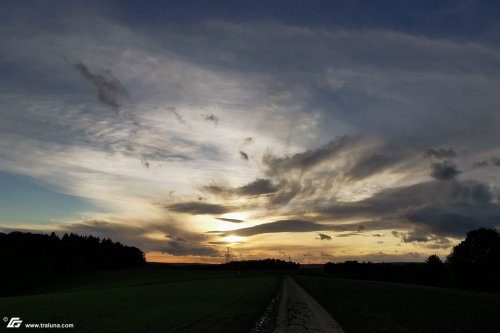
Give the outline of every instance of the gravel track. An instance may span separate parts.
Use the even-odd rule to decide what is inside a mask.
[[[305,332],[326,333],[345,333],[340,326],[321,305],[314,300],[311,296],[290,277],[285,276],[283,283],[279,308],[276,326],[274,333],[286,333],[290,332],[299,333]]]

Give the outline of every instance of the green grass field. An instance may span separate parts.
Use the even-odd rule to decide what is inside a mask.
[[[306,276],[296,276],[296,281],[304,287],[340,324],[347,333],[373,333],[377,332],[412,333],[451,332],[456,333],[471,332],[475,333],[488,332],[500,333],[500,295],[478,292],[391,283]]]
[[[278,274],[252,274],[239,276],[234,272],[187,271],[145,268],[139,269],[86,273],[64,279],[38,290],[41,294],[0,298],[0,317],[20,317],[26,323],[74,323],[76,328],[64,330],[74,332],[249,332],[270,299],[277,292],[280,281]],[[0,324],[2,328],[6,330],[5,326]]]

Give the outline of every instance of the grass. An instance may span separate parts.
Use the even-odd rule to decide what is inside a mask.
[[[381,282],[341,279],[326,277],[297,276],[296,280],[333,316],[348,333],[382,332],[393,333],[412,333],[451,332],[455,333],[472,332],[476,333],[485,332],[500,332],[500,295],[478,292]]]
[[[3,317],[20,317],[26,323],[74,323],[75,327],[72,332],[249,332],[270,299],[277,291],[280,280],[279,275],[259,274],[237,276],[235,272],[185,271],[147,268],[143,269],[87,273],[71,277],[54,285],[48,286],[46,292],[42,294],[0,298],[0,312]]]

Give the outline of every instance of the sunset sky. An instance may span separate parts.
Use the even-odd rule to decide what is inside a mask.
[[[308,263],[351,260],[392,261],[422,261],[433,252],[444,258],[468,231],[479,227],[500,228],[500,3],[492,1],[225,1],[2,1],[0,15],[0,227],[1,231],[72,232],[105,237],[142,248],[150,261],[183,262],[222,262],[228,245],[234,259],[278,258]]]

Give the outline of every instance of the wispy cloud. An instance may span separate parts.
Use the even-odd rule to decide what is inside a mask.
[[[175,212],[192,214],[196,215],[203,214],[221,214],[229,212],[235,208],[222,205],[200,202],[185,202],[183,203],[179,203],[168,205],[167,208],[171,211]]]
[[[186,121],[184,119],[181,114],[178,113],[175,109],[174,107],[172,110],[171,110],[174,115],[179,122],[185,125],[186,125]]]
[[[129,93],[123,84],[118,79],[114,77],[110,71],[107,71],[102,74],[96,74],[91,72],[86,65],[80,62],[77,62],[71,65],[80,73],[80,75],[93,84],[97,90],[97,94],[99,101],[113,109],[117,113],[119,112],[123,98],[129,97]]]
[[[317,239],[324,241],[322,240],[327,240],[327,241],[332,239],[332,237],[326,234],[320,233],[318,235],[319,238]]]
[[[242,151],[239,151],[239,156],[240,154],[241,159],[248,161],[249,159],[248,154]]]
[[[213,124],[217,125],[219,121],[219,117],[213,114],[202,114],[202,116],[205,121],[215,123]]]
[[[224,218],[219,217],[219,218],[216,219],[226,222],[237,223],[241,223],[246,221],[240,219]]]
[[[431,148],[425,150],[425,152],[426,156],[433,157],[439,159],[448,159],[453,158],[457,156],[457,153],[451,148],[446,148],[448,149],[442,148],[437,149]]]

